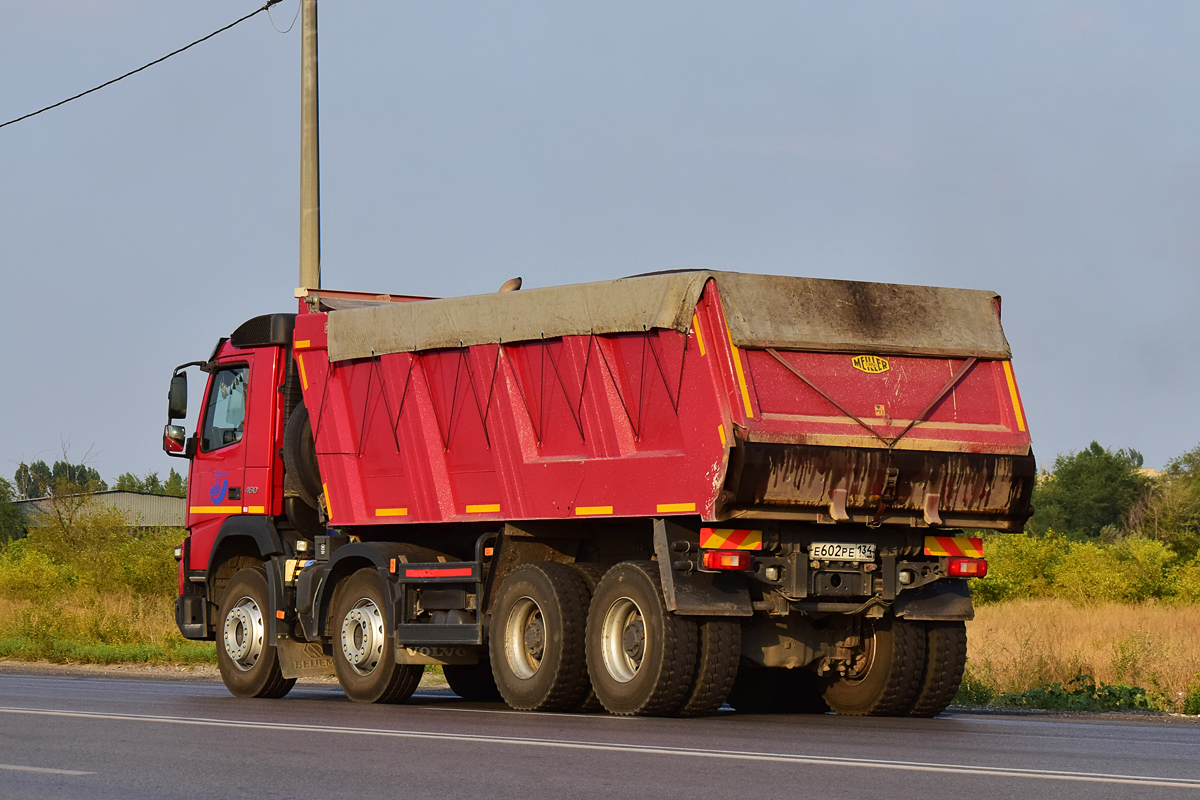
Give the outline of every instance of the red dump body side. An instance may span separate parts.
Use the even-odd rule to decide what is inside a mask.
[[[689,330],[655,329],[631,333],[572,335],[507,344],[484,344],[330,362],[326,339],[330,312],[312,312],[302,300],[294,345],[332,526],[428,522],[700,515],[705,521],[757,516],[831,522],[843,519],[912,525],[954,524],[1017,530],[1026,518],[1034,474],[1030,440],[1010,363],[1003,360],[760,349],[733,346],[716,280],[703,286]]]

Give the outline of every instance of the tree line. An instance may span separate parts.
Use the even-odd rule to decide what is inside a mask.
[[[1115,543],[1132,536],[1159,541],[1167,545],[1182,559],[1192,559],[1200,549],[1200,445],[1169,461],[1162,473],[1143,469],[1143,457],[1134,449],[1108,449],[1093,441],[1086,449],[1057,456],[1052,469],[1039,476],[1033,495],[1034,514],[1026,528],[1033,535],[1046,535],[1052,531],[1076,540]]]
[[[110,487],[97,470],[82,463],[72,463],[64,459],[48,464],[43,460],[18,464],[12,482],[0,476],[0,543],[22,537],[27,522],[15,502],[22,500],[65,497],[105,491],[110,489],[175,497],[186,497],[187,480],[172,467],[164,480],[155,471],[140,477],[131,472],[121,473]]]

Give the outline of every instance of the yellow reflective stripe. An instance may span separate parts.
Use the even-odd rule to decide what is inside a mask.
[[[700,546],[705,549],[723,549],[762,550],[762,531],[738,529],[702,529]]]
[[[266,510],[264,506],[250,506],[243,509],[246,513],[253,514],[265,514]]]
[[[692,512],[696,510],[696,503],[676,503],[674,504],[657,504],[657,513]]]
[[[611,515],[613,512],[613,506],[594,506],[592,507],[576,507],[575,512],[576,516],[597,515]]]
[[[326,505],[326,513],[328,517],[332,518],[333,514],[327,484],[323,482],[322,486]]]
[[[377,508],[375,511],[375,516],[380,517],[407,516],[408,512],[407,508]]]
[[[189,508],[189,512],[193,514],[224,514],[241,513],[241,506],[194,506]]]
[[[1026,425],[1011,365],[1010,361],[1004,361],[1003,366],[1008,386],[1018,428],[1019,431],[1026,432]]]
[[[294,342],[294,349],[308,349],[311,345],[311,340],[298,340]]]
[[[731,350],[735,368],[736,375],[744,404],[744,407],[747,418],[753,418],[753,413],[744,372],[740,357],[739,351],[733,341],[731,332],[726,325]]]
[[[928,555],[979,558],[983,558],[983,544],[981,538],[969,537],[956,537],[926,536],[924,542],[924,553]],[[949,545],[953,545],[952,549]]]
[[[697,315],[693,313],[692,321],[693,325],[693,329],[695,333],[701,356],[706,355],[706,350],[700,328]]]
[[[727,445],[727,440],[726,435],[723,424],[719,424],[718,427],[719,436],[721,443],[723,447]]]
[[[466,513],[496,513],[500,512],[500,504],[482,504],[478,505],[466,505]]]
[[[302,387],[303,390],[307,390],[308,386],[308,382],[305,369],[302,355],[297,354],[296,359],[299,369]]]

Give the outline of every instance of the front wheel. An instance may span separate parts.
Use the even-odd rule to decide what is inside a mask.
[[[218,633],[217,652],[219,668],[224,684],[233,695],[241,697],[279,698],[287,694],[295,683],[295,679],[285,679],[281,672],[276,648],[268,642],[269,597],[266,572],[260,567],[249,567],[236,572],[227,585],[219,613],[222,626]]]
[[[334,662],[338,681],[347,697],[354,702],[369,703],[398,703],[408,699],[418,687],[423,671],[422,665],[400,665],[396,663],[393,637],[387,633],[383,609],[385,605],[383,580],[376,569],[366,567],[356,572],[338,587],[330,617],[334,630]]]
[[[856,656],[846,673],[833,681],[825,690],[824,698],[832,710],[843,715],[895,716],[907,713],[916,699],[924,671],[926,637],[924,628],[919,624],[895,618],[863,619],[859,622],[861,634]]]

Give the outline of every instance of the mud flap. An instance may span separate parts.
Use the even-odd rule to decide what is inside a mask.
[[[935,583],[911,592],[902,592],[892,604],[893,613],[897,617],[910,620],[947,621],[968,621],[974,618],[973,606],[966,580],[949,580]]]
[[[654,524],[654,543],[666,607],[671,611],[681,615],[724,616],[753,616],[753,609],[746,579],[739,575],[676,570],[673,565],[671,539],[689,540],[694,534],[664,519],[655,519]],[[667,529],[674,529],[674,535]]]
[[[277,656],[283,677],[287,679],[331,675],[335,673],[334,660],[326,655],[319,643],[306,643],[286,638],[276,639]]]

